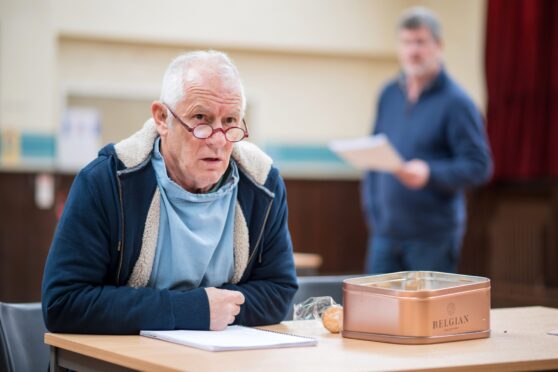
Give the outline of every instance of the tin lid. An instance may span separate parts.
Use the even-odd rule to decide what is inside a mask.
[[[429,271],[406,271],[346,279],[344,281],[344,288],[370,292],[401,297],[430,297],[490,287],[490,280],[487,278],[475,276]]]

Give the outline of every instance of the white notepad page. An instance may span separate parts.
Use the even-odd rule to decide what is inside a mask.
[[[382,134],[377,135],[351,139],[337,140],[330,142],[329,146],[331,150],[338,154],[342,158],[357,168],[365,170],[393,172],[403,165],[403,159],[391,144],[386,136]]]
[[[224,331],[197,331],[185,330],[163,331],[141,331],[140,335],[153,338],[184,345],[211,351],[241,350],[254,349],[277,348],[304,346],[313,346],[317,344],[317,340],[312,338],[305,337],[286,334],[253,328],[238,326],[228,326]]]

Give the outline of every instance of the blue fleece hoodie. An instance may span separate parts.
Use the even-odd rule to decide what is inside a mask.
[[[150,159],[156,132],[153,124],[148,121],[144,127],[119,148],[135,154],[139,160],[129,167],[112,144],[101,150],[98,157],[78,174],[72,186],[45,265],[42,289],[42,308],[47,328],[53,332],[111,334],[136,334],[143,329],[209,329],[209,308],[207,296],[203,287],[187,291],[149,288],[144,286],[131,286],[128,281],[138,266],[145,266],[141,260],[148,230],[146,224],[157,187],[155,175]],[[277,323],[284,319],[297,288],[290,235],[288,230],[285,186],[271,160],[253,145],[242,143],[243,149],[252,149],[251,153],[238,151],[239,178],[237,199],[242,218],[235,222],[235,229],[245,229],[246,250],[237,252],[243,257],[235,257],[235,268],[239,277],[233,282],[225,284],[219,288],[241,291],[245,297],[245,301],[234,323],[249,326]],[[267,158],[270,162],[263,165],[258,162],[257,158]],[[143,267],[145,281],[150,277]],[[256,169],[256,174],[248,172],[247,168]]]

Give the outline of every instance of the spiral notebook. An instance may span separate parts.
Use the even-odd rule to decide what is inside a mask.
[[[240,326],[228,326],[224,331],[196,331],[186,330],[158,331],[144,330],[140,332],[140,335],[197,348],[212,351],[246,350],[255,349],[277,348],[311,346],[317,345],[317,340],[313,338],[293,335],[272,331]]]

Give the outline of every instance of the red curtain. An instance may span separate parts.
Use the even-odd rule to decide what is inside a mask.
[[[486,40],[486,75],[488,95],[487,118],[487,129],[495,163],[494,180],[533,180],[558,179],[558,0],[488,0]]]

